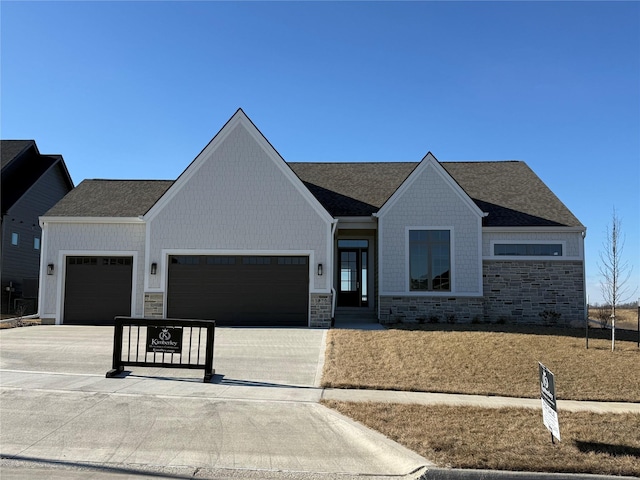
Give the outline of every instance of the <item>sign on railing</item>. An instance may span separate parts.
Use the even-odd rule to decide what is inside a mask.
[[[214,373],[213,364],[213,353],[215,322],[210,320],[170,319],[119,317],[115,317],[115,324],[112,369],[107,372],[106,377],[114,377],[121,373],[125,366],[158,367],[192,369],[204,369],[204,382],[209,382],[212,378]]]

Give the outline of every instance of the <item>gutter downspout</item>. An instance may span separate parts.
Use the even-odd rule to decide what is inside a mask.
[[[40,314],[42,310],[43,295],[44,289],[43,282],[44,284],[44,272],[45,258],[44,260],[47,244],[48,244],[47,237],[45,230],[47,223],[41,219],[43,218],[39,216],[38,221],[41,231],[41,237],[39,270],[38,291],[38,295],[37,310],[36,315],[40,318]]]
[[[331,269],[330,267],[331,277],[330,281],[332,296],[331,316],[332,322],[332,327],[335,320],[335,312],[337,300],[337,294],[333,284],[335,275],[333,271],[335,263],[335,233],[337,229],[338,219],[334,219],[332,223],[331,234]]]

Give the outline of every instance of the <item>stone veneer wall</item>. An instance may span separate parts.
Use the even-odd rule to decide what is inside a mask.
[[[484,297],[384,296],[380,297],[380,323],[476,323],[485,322],[494,323],[572,326],[582,325],[585,317],[585,300],[583,266],[581,261],[483,261],[483,283]]]
[[[311,312],[310,327],[321,328],[328,328],[331,326],[332,294],[311,294],[310,298],[311,304]]]
[[[483,320],[483,297],[460,297],[406,296],[380,296],[380,323],[384,324],[395,323],[466,323],[479,322]]]
[[[491,321],[503,321],[507,323],[519,323],[569,326],[583,323],[585,316],[584,266],[581,261],[536,261],[483,261],[483,283],[485,302],[485,318]]]
[[[147,318],[163,318],[163,313],[164,293],[145,293],[144,298],[144,316]]]

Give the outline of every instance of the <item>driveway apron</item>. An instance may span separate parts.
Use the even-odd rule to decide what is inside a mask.
[[[429,463],[423,458],[380,435],[318,404],[321,394],[319,384],[323,361],[326,330],[286,328],[216,328],[214,357],[215,376],[212,383],[202,383],[202,371],[152,368],[128,367],[129,373],[121,378],[104,378],[111,365],[113,327],[65,326],[38,326],[0,331],[0,422],[0,450],[4,458],[73,465],[92,464],[139,466],[182,467],[379,475],[405,475]]]

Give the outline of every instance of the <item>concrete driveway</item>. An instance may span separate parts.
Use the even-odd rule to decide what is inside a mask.
[[[323,394],[319,386],[327,330],[272,328],[217,328],[214,359],[215,377],[213,383],[202,383],[202,371],[131,367],[129,375],[119,378],[104,378],[111,365],[113,327],[39,326],[0,331],[0,443],[2,478],[31,478],[39,468],[37,477],[61,478],[89,470],[92,478],[142,478],[150,472],[170,478],[228,478],[255,477],[256,472],[264,472],[263,478],[328,478],[360,475],[385,476],[410,475],[430,463],[411,451],[317,403]]]

